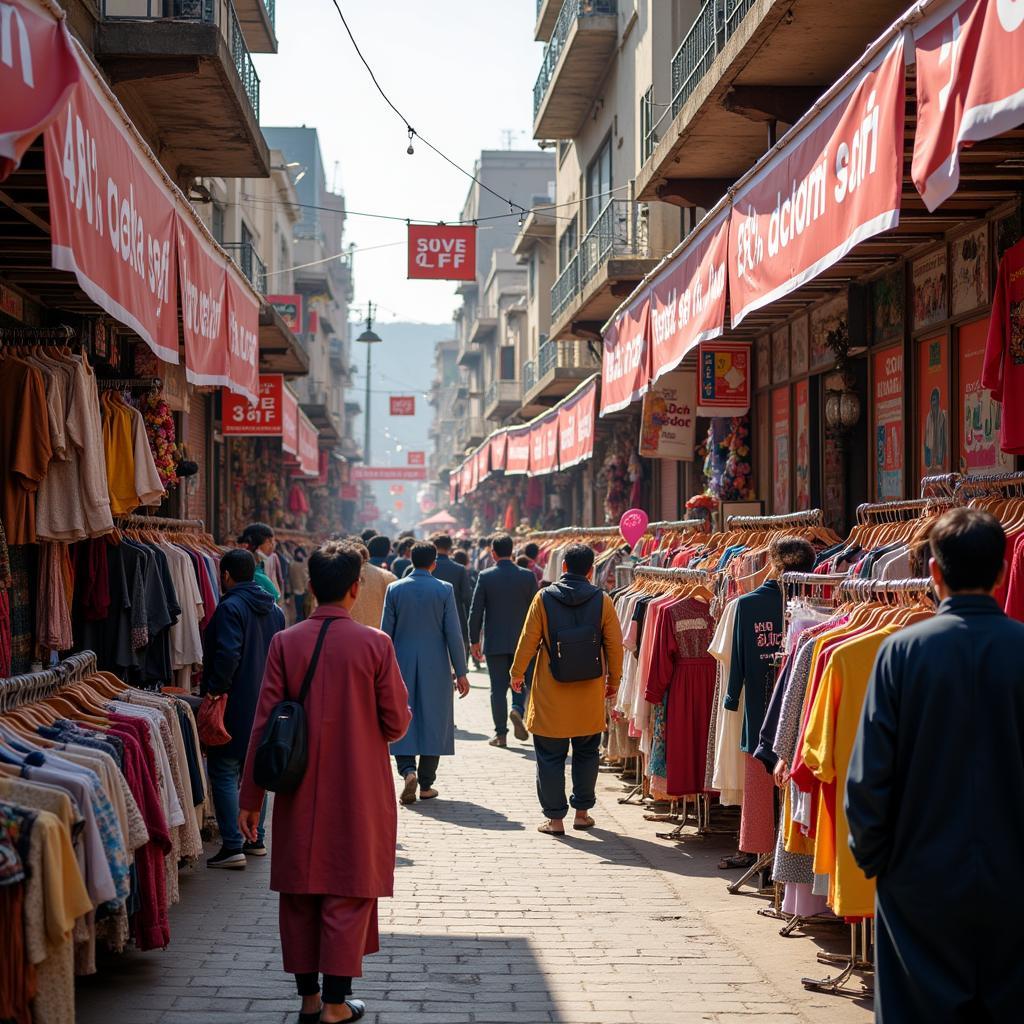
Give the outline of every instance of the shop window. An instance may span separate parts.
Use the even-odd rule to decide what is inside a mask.
[[[500,380],[516,380],[515,357],[515,346],[502,346],[500,350]]]
[[[594,225],[602,211],[611,199],[612,177],[612,144],[611,133],[609,133],[596,155],[587,167],[586,176],[586,215],[588,228]]]
[[[211,206],[211,232],[215,240],[221,245],[225,240],[224,235],[224,206],[214,201]]]

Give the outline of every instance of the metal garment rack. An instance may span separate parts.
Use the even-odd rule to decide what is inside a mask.
[[[961,473],[949,473],[922,477],[920,494],[921,498],[934,497],[954,497],[957,485],[962,481],[963,477]]]
[[[859,525],[866,525],[879,522],[900,522],[923,518],[929,512],[948,509],[954,506],[956,499],[951,495],[875,503],[864,503],[857,507],[856,520]]]
[[[158,377],[145,377],[143,378],[127,378],[123,379],[113,378],[102,378],[97,381],[98,390],[102,391],[134,389],[159,390],[162,386],[162,379]]]
[[[65,343],[69,343],[77,339],[77,331],[69,325],[61,325],[57,327],[37,328],[22,327],[16,328],[0,327],[0,345],[14,345],[34,343],[45,341],[61,341]]]
[[[84,651],[72,655],[53,666],[41,671],[0,679],[0,714],[49,697],[71,684],[97,671],[97,655],[91,651]]]
[[[711,570],[684,568],[662,567],[638,565],[633,568],[633,578],[676,581],[686,581],[710,583],[712,576]]]
[[[914,578],[894,580],[855,579],[847,579],[840,583],[837,589],[838,602],[870,603],[886,597],[922,595],[934,598],[931,578]]]
[[[1024,496],[1024,472],[1015,472],[993,476],[963,476],[956,485],[955,494],[959,503],[964,504],[974,497]]]
[[[134,527],[165,529],[193,532],[202,532],[205,528],[204,521],[200,519],[188,520],[136,514],[114,516],[115,523],[120,526],[129,528]]]
[[[732,515],[727,518],[726,524],[727,530],[748,530],[767,529],[771,530],[801,527],[824,526],[824,514],[822,509],[813,509],[802,512],[788,514],[757,516]]]

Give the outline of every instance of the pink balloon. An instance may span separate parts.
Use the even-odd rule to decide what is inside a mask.
[[[649,521],[648,514],[641,509],[634,508],[627,511],[621,517],[619,524],[620,533],[631,548],[645,535]]]

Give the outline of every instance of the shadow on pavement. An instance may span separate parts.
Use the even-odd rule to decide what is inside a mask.
[[[465,742],[486,740],[490,738],[488,735],[476,732],[467,731],[456,727],[454,734],[456,740]]]
[[[447,800],[443,798],[410,805],[409,811],[423,816],[457,825],[464,828],[474,828],[495,831],[522,831],[525,827],[520,823],[512,820],[505,815],[488,807],[465,800]]]

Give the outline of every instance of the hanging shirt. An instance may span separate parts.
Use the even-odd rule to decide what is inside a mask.
[[[1001,446],[1005,453],[1024,454],[1024,240],[1010,248],[1004,255],[999,266],[984,359],[982,385],[991,391],[993,399],[1002,403]]]

